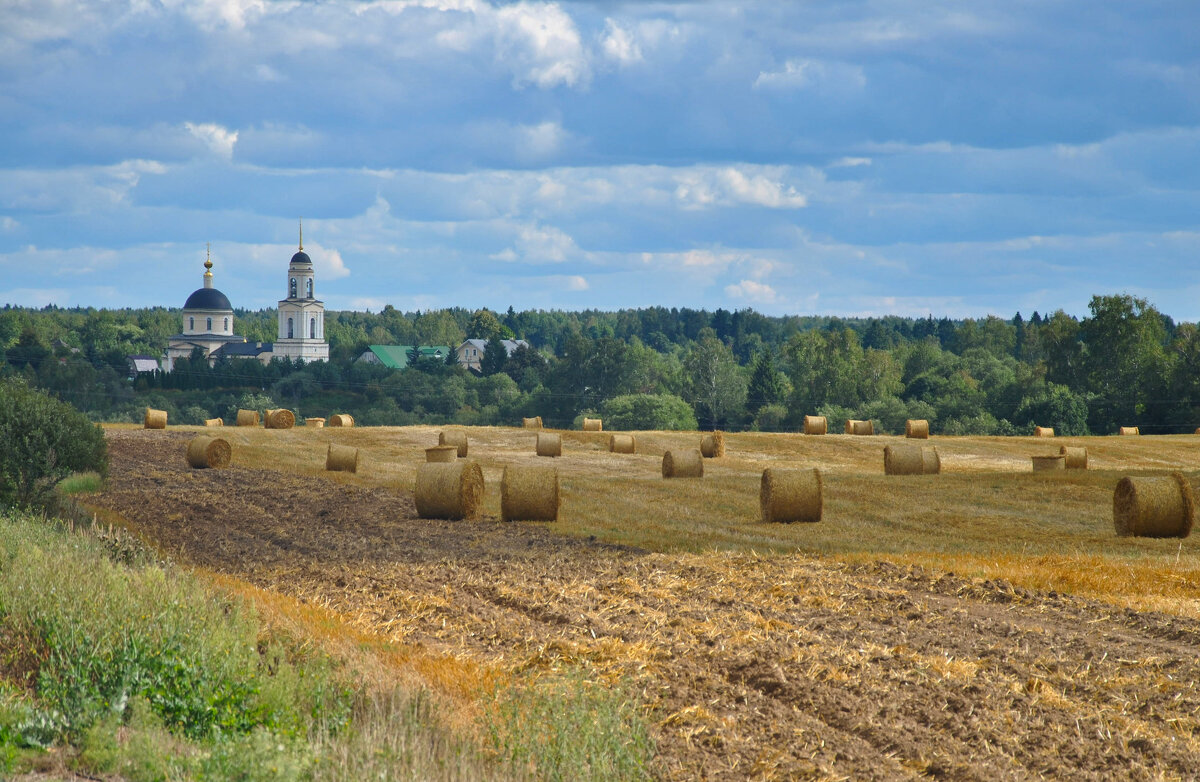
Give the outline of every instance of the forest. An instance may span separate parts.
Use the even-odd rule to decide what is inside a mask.
[[[601,415],[607,428],[797,431],[805,414],[827,415],[834,427],[844,418],[873,419],[882,432],[902,432],[906,418],[925,418],[941,434],[1027,434],[1037,424],[1067,435],[1112,433],[1118,426],[1139,426],[1144,433],[1192,432],[1200,423],[1200,335],[1195,324],[1175,322],[1144,299],[1123,294],[1094,296],[1082,319],[1062,312],[967,319],[768,316],[749,310],[653,308],[612,311],[472,311],[465,309],[325,313],[331,361],[305,364],[276,359],[266,366],[253,359],[220,360],[213,367],[200,355],[179,361],[174,372],[129,375],[127,355],[160,355],[181,324],[181,313],[174,309],[4,308],[0,313],[0,376],[18,375],[101,421],[140,421],[145,406],[168,410],[172,423],[199,423],[210,417],[232,418],[238,408],[288,407],[303,417],[348,411],[363,425],[437,424],[518,425],[523,416],[541,415],[547,426],[571,427],[584,415]],[[402,371],[356,361],[369,344],[458,345],[467,337],[489,340],[481,374],[438,361],[420,360]],[[235,331],[253,342],[273,340],[277,313],[269,310],[235,312]],[[498,342],[504,338],[522,338],[533,347],[506,354]]]

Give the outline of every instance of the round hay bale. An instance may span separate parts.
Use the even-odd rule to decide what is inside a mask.
[[[905,426],[905,434],[906,438],[915,439],[928,439],[930,435],[929,421],[925,419],[907,419]]]
[[[1117,483],[1113,500],[1114,526],[1117,536],[1164,537],[1188,537],[1193,526],[1195,514],[1195,501],[1191,485],[1181,473],[1175,472],[1168,476],[1154,477],[1124,477]]]
[[[147,407],[144,416],[144,428],[149,429],[166,429],[168,415],[166,411],[154,409]]]
[[[210,419],[206,419],[204,423],[205,427],[220,427],[224,426],[224,422],[222,418],[214,418]]]
[[[267,411],[264,417],[264,427],[270,429],[290,429],[294,427],[295,421],[295,416],[290,410],[284,409],[276,409]]]
[[[463,430],[445,430],[439,433],[439,445],[452,445],[457,447],[457,456],[460,458],[466,458],[468,451],[468,440],[467,433]]]
[[[305,426],[311,428],[324,428],[326,422],[326,418],[311,417],[305,418]]]
[[[1086,447],[1070,447],[1065,445],[1060,447],[1060,454],[1064,457],[1065,469],[1077,469],[1088,470],[1088,456]]]
[[[941,467],[940,456],[937,451],[936,447],[923,447],[922,452],[923,474],[940,474]]]
[[[817,468],[807,469],[792,469],[766,468],[762,475],[760,498],[762,518],[763,522],[805,522],[814,523],[821,521],[823,509],[823,486],[821,474]]]
[[[474,518],[478,515],[484,491],[484,480],[481,468],[474,462],[457,460],[451,464],[431,463],[422,464],[418,467],[414,489],[414,500],[419,518],[456,520]]]
[[[1197,428],[1194,433],[1200,435],[1200,428]]]
[[[560,457],[562,454],[562,439],[560,434],[543,432],[537,435],[536,446],[536,455],[540,457]]]
[[[1118,431],[1118,435],[1123,436],[1135,436],[1140,435],[1140,429],[1136,426],[1129,427],[1121,426]]]
[[[634,436],[629,434],[612,434],[609,439],[609,451],[613,453],[628,454],[632,454],[636,452],[636,441]]]
[[[1061,455],[1055,455],[1045,456],[1041,455],[1037,456],[1031,456],[1032,464],[1032,470],[1035,472],[1044,471],[1065,470],[1065,456]]]
[[[557,467],[506,465],[502,476],[501,491],[501,516],[504,521],[556,521],[560,505],[560,487]]]
[[[530,429],[539,429],[543,428],[541,418],[542,417],[538,416],[537,417],[527,418],[523,418],[523,428]]]
[[[193,468],[223,468],[228,467],[231,461],[231,445],[224,439],[205,435],[193,438],[189,443],[187,448],[186,457],[189,466]]]
[[[897,445],[888,445],[883,450],[885,475],[919,475],[924,473],[924,464],[921,446]]]
[[[236,423],[238,427],[252,426],[258,426],[259,422],[259,414],[256,410],[238,409]]]
[[[700,447],[701,454],[705,458],[720,458],[725,456],[725,442],[724,433],[720,431],[713,431],[702,436]]]
[[[326,471],[342,471],[356,473],[359,467],[360,461],[359,449],[352,447],[330,443],[327,452]]]
[[[828,426],[826,416],[815,416],[805,415],[803,421],[803,430],[805,435],[826,435]]]
[[[457,457],[457,447],[453,445],[440,445],[425,449],[427,463],[441,463],[454,462]]]
[[[330,416],[327,422],[327,426],[332,427],[343,427],[347,428],[355,426],[354,418],[348,414],[335,414]]]
[[[1054,428],[1050,427],[1035,426],[1034,432],[1034,436],[1039,437],[1055,437],[1055,432]]]
[[[602,419],[596,418],[590,418],[584,417],[582,424],[582,431],[602,431]]]
[[[703,457],[699,449],[685,449],[676,451],[668,451],[664,454],[662,464],[662,473],[664,478],[695,477],[702,477],[704,472]]]
[[[849,422],[851,425],[851,430],[849,433],[856,435],[873,435],[874,431],[873,420],[853,420]]]

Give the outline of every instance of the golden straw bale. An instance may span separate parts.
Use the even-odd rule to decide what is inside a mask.
[[[360,463],[359,449],[352,447],[329,443],[327,451],[326,471],[340,471],[357,473]]]
[[[1136,426],[1131,427],[1121,426],[1118,431],[1118,435],[1125,436],[1133,436],[1140,435],[1140,429]]]
[[[292,429],[295,423],[295,416],[290,410],[284,409],[274,409],[266,411],[264,418],[264,427],[270,429]]]
[[[928,439],[930,435],[929,421],[925,419],[907,419],[905,426],[905,434],[906,438],[915,439]]]
[[[537,435],[536,446],[536,455],[540,457],[558,457],[562,455],[562,439],[560,434],[544,432]]]
[[[229,466],[231,459],[231,446],[225,439],[209,436],[197,436],[190,441],[187,448],[186,457],[188,464],[193,468],[224,468]]]
[[[1186,478],[1178,471],[1168,476],[1152,477],[1125,477],[1119,481],[1114,492],[1113,507],[1115,532],[1119,536],[1164,537],[1188,537],[1193,526],[1195,514],[1195,501],[1192,488]]]
[[[847,419],[845,430],[847,434],[860,435],[874,435],[873,420],[865,420]]]
[[[909,475],[936,474],[940,473],[940,459],[935,448],[912,445],[888,445],[883,450],[885,475]]]
[[[1061,454],[1058,455],[1043,455],[1031,456],[1032,464],[1032,468],[1033,472],[1046,471],[1065,470],[1065,456]]]
[[[1197,428],[1194,433],[1195,434],[1200,434],[1200,428]]]
[[[326,422],[326,418],[314,417],[307,417],[305,420],[305,426],[311,428],[324,428]]]
[[[1077,469],[1088,470],[1088,456],[1086,447],[1070,447],[1065,445],[1060,447],[1060,454],[1064,457],[1065,469]]]
[[[713,431],[702,436],[700,447],[701,454],[705,458],[720,458],[725,456],[725,442],[724,433],[720,431]]]
[[[237,426],[241,427],[250,426],[258,426],[259,422],[259,413],[255,410],[239,409],[237,412]]]
[[[453,445],[457,447],[457,456],[460,458],[466,458],[468,451],[468,439],[467,434],[464,430],[456,429],[450,429],[439,432],[439,445]]]
[[[609,451],[613,453],[628,454],[632,454],[636,452],[636,441],[634,436],[629,434],[612,434],[609,439]]]
[[[1050,427],[1035,426],[1034,432],[1034,436],[1039,437],[1056,437],[1054,428]]]
[[[205,427],[219,427],[224,426],[224,422],[222,418],[215,418],[211,419],[206,419],[204,423]]]
[[[149,429],[166,429],[168,415],[166,411],[154,409],[147,407],[144,416],[144,428]]]
[[[703,457],[699,449],[684,449],[675,451],[667,451],[664,455],[662,463],[662,473],[664,478],[691,477],[702,477],[704,472]]]
[[[828,427],[826,416],[815,416],[805,415],[803,421],[803,430],[805,435],[826,435]]]
[[[762,475],[760,498],[762,518],[763,522],[820,522],[823,510],[823,484],[821,474],[817,468],[807,469],[792,469],[766,468]]]
[[[330,416],[327,422],[327,426],[332,427],[342,427],[346,428],[353,427],[355,424],[353,417],[348,414],[335,414]]]
[[[414,489],[414,500],[419,518],[456,520],[474,518],[478,516],[484,490],[484,480],[481,468],[475,462],[457,460],[451,464],[431,463],[422,464],[418,467]]]
[[[457,446],[453,445],[440,445],[425,449],[427,463],[439,463],[454,462],[457,457]]]
[[[506,465],[502,476],[501,491],[501,516],[504,521],[524,520],[529,521],[557,521],[560,504],[560,487],[557,467]]]
[[[602,431],[602,419],[596,418],[590,418],[584,417],[582,424],[582,431]]]
[[[540,416],[529,418],[530,417],[523,418],[523,428],[530,429],[539,429],[543,428]]]

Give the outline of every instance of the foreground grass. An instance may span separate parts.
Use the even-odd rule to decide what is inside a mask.
[[[301,624],[286,634],[265,626],[248,600],[173,566],[130,555],[128,541],[56,527],[42,519],[9,512],[0,514],[0,777],[30,771],[116,775],[131,780],[592,779],[643,779],[650,750],[634,706],[618,692],[606,691],[601,698],[577,683],[549,680],[489,691],[482,739],[449,728],[441,718],[441,706],[426,690],[376,676],[365,682],[358,667],[325,653]],[[571,729],[549,734],[538,727],[543,719]]]

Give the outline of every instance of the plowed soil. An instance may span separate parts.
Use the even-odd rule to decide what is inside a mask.
[[[382,635],[519,670],[582,662],[599,677],[626,678],[643,690],[658,747],[657,773],[666,779],[831,778],[890,780],[930,777],[959,780],[1054,779],[1194,779],[1200,771],[1200,623],[1175,616],[1136,612],[1084,599],[881,562],[857,566],[799,555],[655,554],[551,534],[535,524],[418,521],[410,494],[263,469],[189,470],[183,459],[184,432],[110,431],[110,488],[89,501],[117,512],[158,549],[186,562],[236,575],[263,587],[333,607]]]

